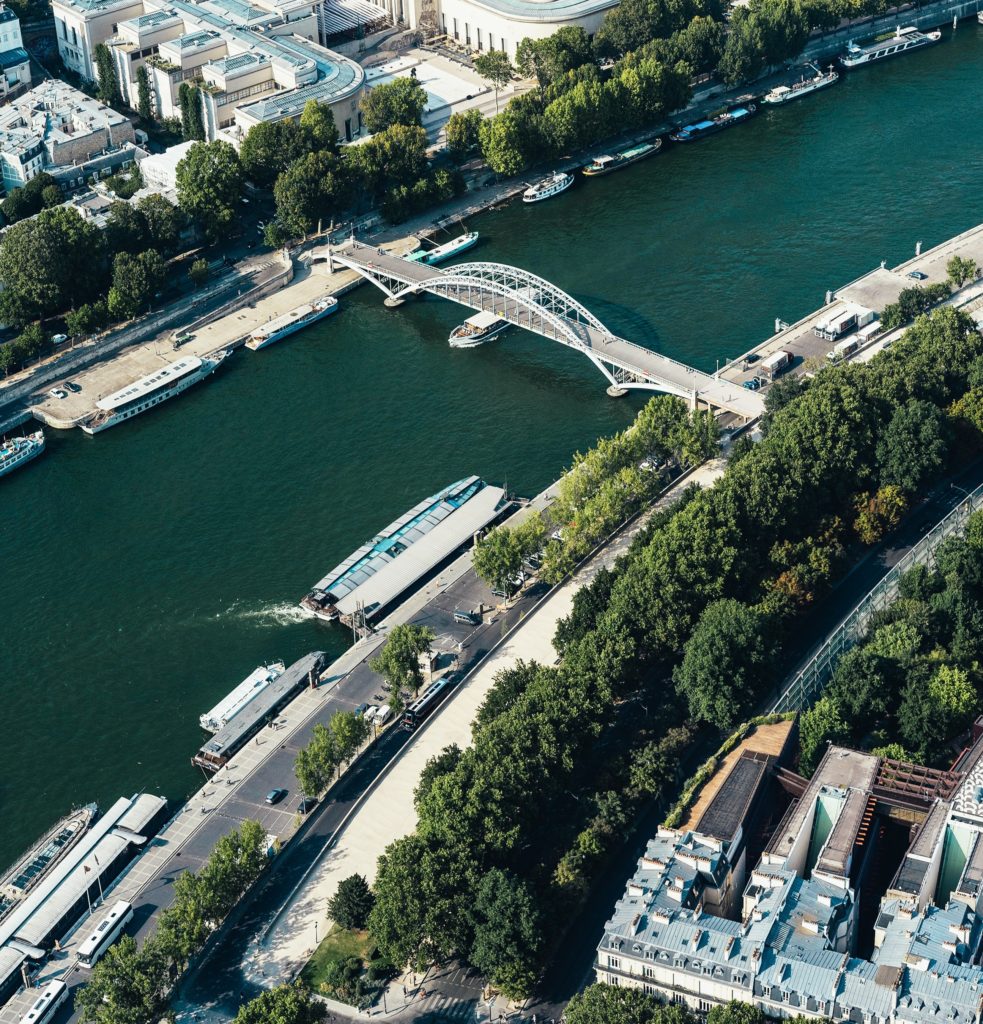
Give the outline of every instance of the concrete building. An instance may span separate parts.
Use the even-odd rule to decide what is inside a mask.
[[[88,163],[102,155],[116,153],[132,162],[134,158],[124,147],[133,146],[134,130],[130,119],[59,80],[48,80],[0,109],[0,160],[4,186],[8,189],[20,187],[42,171],[77,170],[82,178]]]
[[[180,89],[185,83],[195,88],[208,140],[222,137],[237,144],[252,125],[264,121],[299,117],[308,99],[330,104],[340,131],[349,140],[360,130],[358,104],[365,78],[360,65],[319,45],[315,0],[140,0],[52,0],[59,51],[66,64],[88,80],[97,78],[95,48],[103,42],[110,51],[124,101],[135,110],[139,105],[139,68],[146,68],[151,106],[159,118],[181,116]]]
[[[733,904],[716,900],[729,871],[726,842],[712,855],[712,844],[698,832],[662,829],[648,848],[605,930],[597,952],[597,981],[640,988],[664,1000],[685,1003],[701,1013],[732,999],[751,1002],[776,1019],[800,1015],[866,1024],[979,1024],[983,999],[981,888],[983,884],[983,737],[950,772],[940,772],[832,746],[809,783],[785,771],[783,781],[797,794],[750,875],[739,914],[730,919],[710,912]],[[883,820],[905,829],[916,827],[915,836],[875,910],[870,958],[857,956],[859,927],[882,853]],[[726,782],[717,796],[736,813],[741,802],[726,797]],[[747,793],[750,775],[732,792]]]
[[[195,143],[185,142],[168,148],[162,153],[149,156],[140,162],[140,169],[145,189],[151,192],[164,193],[174,193],[176,189],[176,176],[177,166]]]
[[[30,58],[23,46],[19,20],[13,10],[0,2],[0,81],[0,103],[29,88],[31,83]]]

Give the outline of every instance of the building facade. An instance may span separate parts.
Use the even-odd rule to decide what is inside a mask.
[[[73,169],[84,169],[93,161],[107,154],[118,155],[123,163],[131,162],[135,129],[128,118],[78,90],[58,80],[48,80],[0,109],[0,162],[4,185],[7,189],[20,187],[41,172],[69,172]]]
[[[775,1019],[803,1016],[866,1024],[979,1024],[983,999],[981,889],[983,885],[983,738],[965,754],[957,772],[940,773],[833,746],[772,835],[749,879],[739,913],[727,918],[710,913],[726,872],[713,857],[694,860],[694,854],[707,846],[698,832],[661,829],[647,850],[605,930],[596,955],[597,981],[642,989],[665,1001],[684,1003],[702,1014],[733,999],[750,1002]],[[905,825],[921,822],[876,911],[871,956],[858,956],[859,893],[866,887],[871,863],[878,863],[879,816],[894,814]]]
[[[359,64],[321,46],[318,40],[317,17],[313,0],[143,0],[52,0],[59,50],[65,63],[87,80],[97,79],[96,46],[107,45],[125,104],[139,109],[141,68],[145,69],[151,107],[157,118],[181,116],[181,86],[193,87],[208,140],[223,138],[237,144],[252,125],[261,121],[299,117],[305,104],[313,98],[330,106],[342,135],[351,139],[358,131],[358,105],[365,79]]]
[[[31,84],[30,59],[23,45],[19,20],[13,10],[0,2],[0,81],[0,103],[17,95],[29,88]]]

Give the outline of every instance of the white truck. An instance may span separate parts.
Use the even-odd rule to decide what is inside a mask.
[[[779,350],[766,358],[761,362],[759,370],[760,374],[769,381],[773,380],[788,368],[794,359],[792,353],[786,350]]]
[[[871,322],[874,318],[874,312],[860,307],[841,307],[831,311],[824,320],[815,324],[812,331],[816,336],[829,341],[834,341],[846,334]]]
[[[839,362],[858,350],[859,344],[857,337],[854,336],[843,340],[837,343],[827,355],[827,359],[831,362]]]

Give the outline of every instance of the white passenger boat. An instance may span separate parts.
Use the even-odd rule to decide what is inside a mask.
[[[25,436],[19,436],[0,442],[0,477],[9,473],[40,455],[45,449],[45,436],[40,430]]]
[[[815,75],[809,78],[803,77],[799,82],[775,87],[762,97],[762,103],[773,105],[780,105],[802,97],[818,90],[834,84],[841,77],[831,66],[828,72],[823,74],[817,66],[807,65],[814,70]]]
[[[853,68],[891,57],[938,42],[941,38],[941,32],[937,30],[927,33],[923,33],[911,26],[897,28],[895,35],[863,46],[853,41],[848,44],[846,53],[840,56],[840,63],[847,68]]]
[[[202,728],[209,732],[215,733],[222,729],[249,705],[285,671],[285,665],[281,662],[276,662],[266,666],[259,666],[222,700],[208,712],[201,715],[199,720]]]
[[[428,250],[420,249],[406,257],[407,261],[424,263],[428,265],[435,265],[445,261],[471,248],[477,244],[480,234],[476,232],[467,232],[447,242]]]
[[[328,295],[324,295],[312,303],[301,305],[280,316],[271,320],[253,332],[245,347],[255,351],[264,348],[305,328],[336,312],[338,307],[337,299]]]
[[[553,175],[527,188],[523,194],[523,203],[533,203],[543,201],[563,192],[573,185],[575,179],[573,175],[565,172],[555,172]]]
[[[482,311],[470,317],[463,323],[454,328],[449,337],[449,343],[451,347],[462,348],[475,347],[491,340],[506,330],[510,325],[508,321],[499,318],[496,314]]]
[[[80,425],[85,433],[94,434],[135,416],[177,395],[212,374],[229,355],[228,349],[207,357],[187,356],[155,372],[96,402],[98,411]]]

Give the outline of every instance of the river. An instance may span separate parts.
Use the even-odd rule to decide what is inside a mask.
[[[452,304],[430,298],[389,311],[367,286],[343,299],[339,315],[263,353],[240,352],[218,376],[172,403],[97,437],[50,431],[48,454],[0,483],[0,693],[4,706],[0,787],[0,866],[73,805],[148,789],[179,801],[203,781],[188,759],[203,739],[196,719],[262,660],[293,659],[315,647],[337,653],[349,642],[345,630],[306,619],[295,603],[324,572],[394,516],[446,483],[473,472],[531,495],[556,478],[574,451],[629,423],[643,398],[608,399],[602,377],[585,358],[544,339],[517,332],[476,351],[449,350],[446,335],[465,315]],[[890,265],[981,221],[983,186],[983,26],[966,23],[935,48],[854,73],[837,85],[703,143],[668,151],[620,174],[585,182],[542,206],[514,205],[474,220],[484,239],[472,258],[512,263],[539,274],[580,299],[615,333],[707,370],[769,335],[777,315],[791,322],[823,303],[824,293],[887,260]]]

